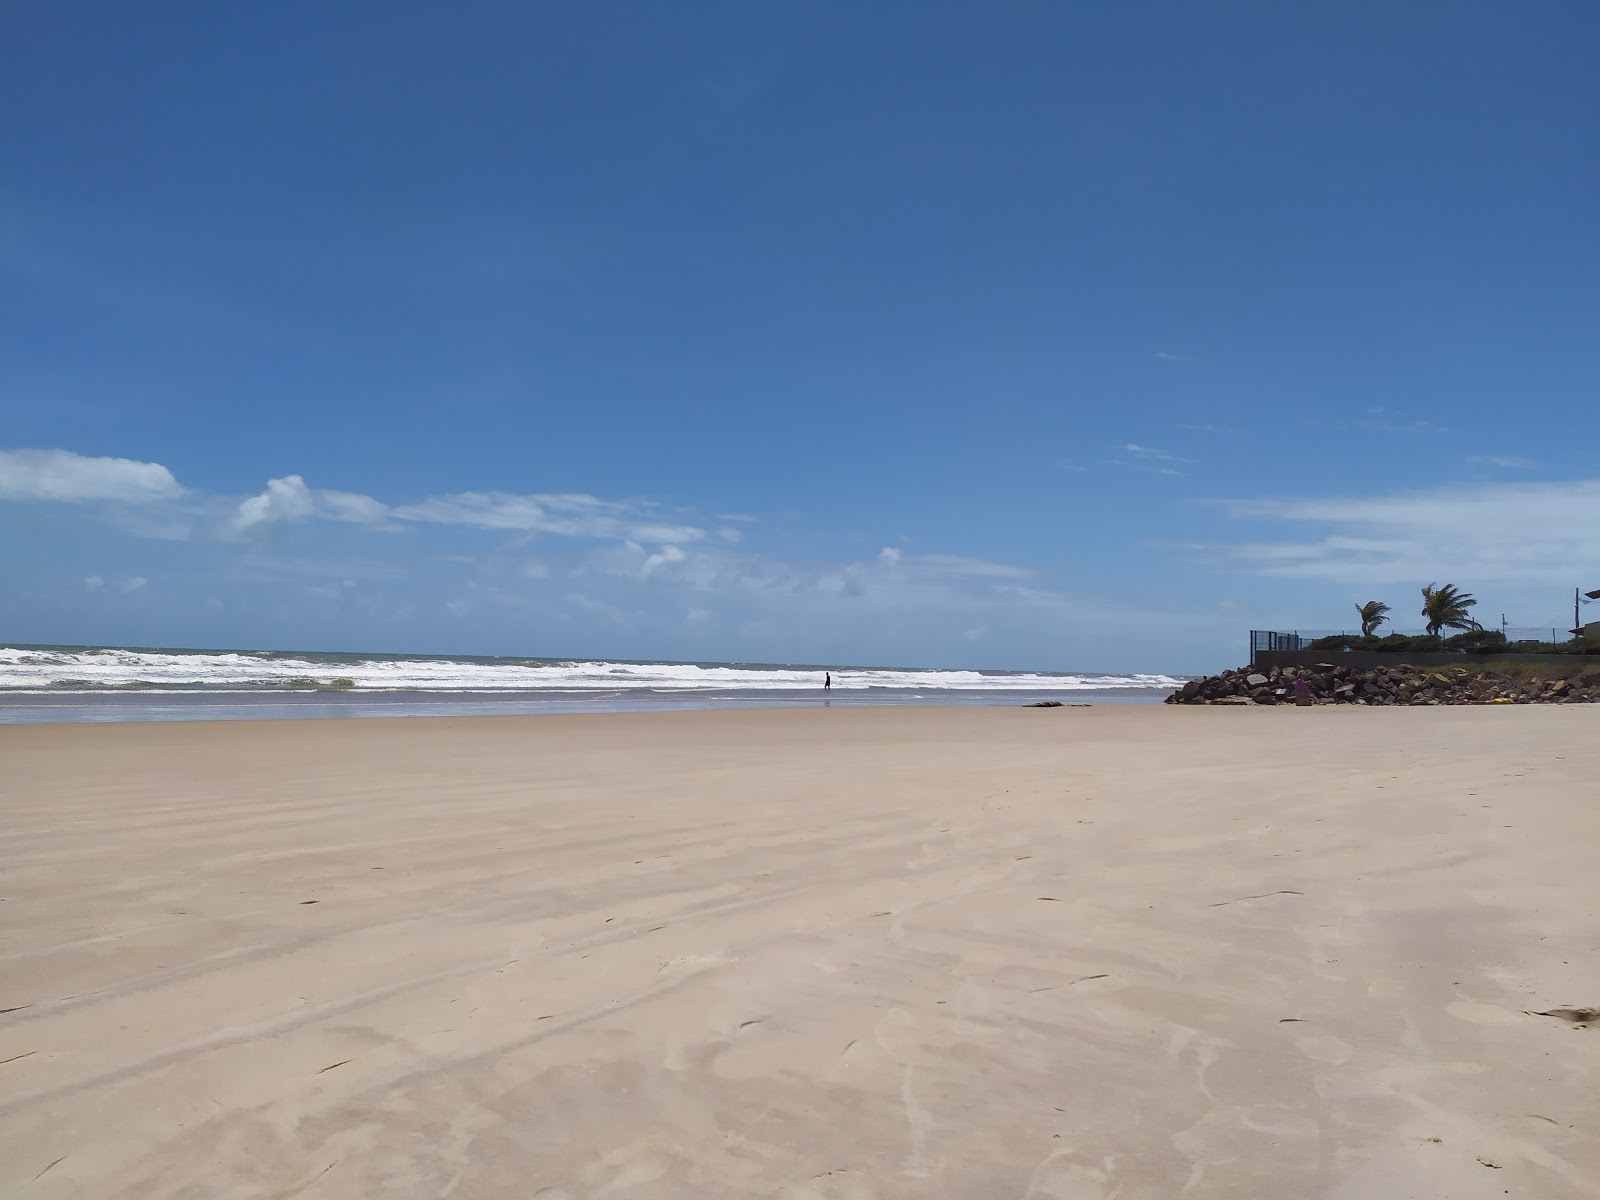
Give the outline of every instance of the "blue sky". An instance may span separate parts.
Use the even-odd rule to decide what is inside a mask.
[[[18,8],[0,47],[0,474],[0,640],[1131,670],[1213,669],[1242,659],[1246,629],[1345,626],[1355,602],[1381,597],[1410,625],[1422,583],[1454,581],[1516,625],[1566,624],[1573,586],[1600,587],[1600,221],[1600,12],[1590,4],[772,3],[132,5],[65,1]]]

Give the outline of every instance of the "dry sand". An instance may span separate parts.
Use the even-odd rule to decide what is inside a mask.
[[[900,709],[1,729],[0,1196],[116,1198],[909,1197],[1215,1198],[1586,1197],[1600,1196],[1600,1030],[1532,1012],[1600,1004],[1600,707],[1453,709]]]

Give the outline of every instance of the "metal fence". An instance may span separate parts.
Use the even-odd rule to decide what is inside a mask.
[[[1298,651],[1306,649],[1314,642],[1322,638],[1338,636],[1358,637],[1361,631],[1357,629],[1320,629],[1285,631],[1250,630],[1250,657],[1252,662],[1261,651]],[[1570,630],[1551,627],[1524,627],[1506,626],[1503,631],[1507,642],[1530,641],[1547,642],[1557,645],[1567,645],[1577,640]],[[1427,631],[1420,629],[1397,629],[1384,625],[1376,636],[1380,638],[1396,634],[1408,637],[1426,637]],[[1459,631],[1445,631],[1445,639]],[[1496,626],[1488,632],[1502,632]]]

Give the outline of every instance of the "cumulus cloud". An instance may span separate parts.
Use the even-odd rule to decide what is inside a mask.
[[[300,475],[291,475],[286,477],[269,481],[264,491],[240,503],[233,524],[234,531],[239,532],[273,521],[303,519],[312,516],[316,508],[309,489]]]
[[[299,474],[270,480],[262,492],[239,503],[230,525],[231,532],[239,534],[270,523],[304,520],[314,517],[332,520],[377,525],[385,520],[390,511],[388,506],[368,496],[352,493],[310,488]]]
[[[147,587],[149,580],[143,577],[131,577],[124,580],[121,585],[121,591],[127,594],[142,590]]]
[[[185,490],[164,465],[123,458],[83,456],[63,449],[0,450],[0,499],[69,502],[104,501],[130,503],[144,503],[174,499],[184,494]]]
[[[1205,547],[1229,564],[1260,575],[1354,583],[1406,583],[1424,577],[1477,582],[1506,581],[1522,584],[1570,584],[1600,558],[1600,479],[1564,482],[1483,484],[1363,497],[1229,501],[1222,503],[1232,517],[1321,527],[1316,537]]]

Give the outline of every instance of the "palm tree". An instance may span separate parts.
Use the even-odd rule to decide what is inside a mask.
[[[1374,600],[1368,602],[1364,605],[1357,604],[1356,607],[1360,616],[1362,637],[1372,637],[1380,625],[1387,622],[1390,605]]]
[[[1421,589],[1424,603],[1420,613],[1427,619],[1426,632],[1438,638],[1444,628],[1468,630],[1480,627],[1470,616],[1468,610],[1478,603],[1471,594],[1460,592],[1452,583],[1440,587],[1430,584]]]

